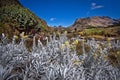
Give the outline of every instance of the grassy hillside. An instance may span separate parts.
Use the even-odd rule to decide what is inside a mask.
[[[111,27],[106,27],[102,28],[104,27],[99,28],[91,27],[92,28],[87,28],[80,30],[76,28],[74,29],[69,28],[69,27],[65,29],[68,33],[68,37],[70,37],[71,38],[79,35],[86,38],[92,38],[93,37],[99,40],[100,39],[105,40],[110,37],[117,39],[120,39],[120,26],[117,26],[115,25]]]
[[[0,0],[0,5],[1,3],[0,10],[0,29],[1,27],[0,31],[0,35],[1,33],[5,33],[10,36],[13,36],[8,34],[10,33],[12,34],[16,33],[18,34],[23,31],[27,33],[29,33],[32,29],[37,30],[39,28],[41,28],[42,31],[47,31],[48,29],[48,27],[45,21],[41,19],[36,16],[29,10],[23,7],[22,6],[18,1],[19,0],[11,0],[13,1],[9,0],[11,1],[7,0],[3,1]]]
[[[93,37],[98,38],[103,38],[110,37],[119,38],[120,36],[120,26],[116,26],[114,27],[100,28],[94,28],[86,29],[81,32],[85,33],[82,35],[87,36],[91,37],[89,36]]]

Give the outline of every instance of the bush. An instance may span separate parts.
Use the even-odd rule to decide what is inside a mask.
[[[69,39],[67,39],[66,35],[62,34],[61,34],[59,38],[56,38],[54,34],[54,36],[50,36],[49,41],[47,39],[45,47],[39,39],[38,44],[37,46],[35,43],[35,39],[34,37],[33,42],[32,50],[31,52],[27,51],[27,50],[24,44],[25,40],[23,39],[22,38],[19,44],[16,44],[14,37],[12,43],[8,43],[6,40],[8,39],[3,35],[1,38],[0,49],[0,80],[116,80],[120,79],[120,72],[119,68],[113,66],[109,64],[109,61],[105,59],[105,56],[108,56],[109,54],[108,50],[111,49],[107,46],[104,48],[100,48],[102,47],[98,44],[100,43],[104,45],[108,45],[107,44],[106,42],[100,42],[93,40],[87,40],[87,41],[83,43],[88,45],[90,49],[88,52],[84,51],[83,52],[81,55],[77,55],[77,54],[76,50],[71,48],[67,46],[68,44],[72,46],[74,46],[74,44],[71,44]],[[115,48],[119,48],[120,41],[117,42],[119,43],[113,43],[115,42],[110,43],[115,45],[111,48],[117,47]],[[82,41],[82,39],[78,39],[78,41]],[[76,42],[75,40],[76,44],[78,44],[77,40]],[[85,51],[84,47],[83,48]],[[61,47],[62,45],[62,49]]]

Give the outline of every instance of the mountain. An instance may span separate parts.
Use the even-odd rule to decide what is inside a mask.
[[[25,32],[28,34],[31,30],[36,30],[40,28],[42,31],[46,31],[50,28],[47,25],[47,24],[43,19],[39,18],[33,13],[28,9],[22,6],[22,4],[18,1],[20,0],[0,0],[0,34],[2,33],[6,33],[6,35],[11,36],[13,36],[13,34],[19,35],[18,34],[24,31]]]
[[[70,26],[70,28],[75,29],[75,28],[80,29],[88,28],[95,27],[106,27],[114,25],[120,22],[118,21],[120,20],[116,20],[106,16],[94,16],[94,17],[80,18],[76,19],[76,20],[73,25]]]

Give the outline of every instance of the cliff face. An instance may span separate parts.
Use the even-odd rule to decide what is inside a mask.
[[[76,20],[72,26],[69,27],[74,28],[80,28],[80,29],[84,28],[97,27],[107,27],[113,25],[114,25],[114,24],[116,21],[109,17],[104,16],[100,17],[102,16],[94,16],[94,17],[80,18]]]
[[[42,28],[40,29],[44,31],[48,30],[48,28],[47,24],[43,19],[39,18],[33,13],[28,9],[24,8],[18,0],[0,0],[0,27],[1,31],[0,29],[0,34],[3,33],[8,33],[12,32],[11,33],[15,31],[16,29],[18,33],[19,32],[23,31],[27,32],[29,32],[32,30],[30,29],[35,29],[35,30],[39,28]],[[9,32],[8,30],[7,32],[6,25],[8,29],[9,27]]]

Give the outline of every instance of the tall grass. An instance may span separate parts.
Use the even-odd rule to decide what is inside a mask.
[[[0,49],[0,80],[120,80],[120,71],[119,67],[113,67],[106,58],[109,54],[109,49],[112,48],[120,48],[120,41],[114,42],[115,41],[111,41],[110,44],[113,46],[109,47],[108,44],[108,42],[104,41],[103,42],[95,41],[94,39],[90,40],[85,40],[77,38],[74,39],[80,41],[84,44],[80,44],[82,45],[83,54],[77,56],[76,47],[77,44],[72,44],[69,39],[68,40],[65,34],[63,34],[58,37],[54,36],[50,36],[49,40],[46,41],[46,45],[43,46],[42,42],[39,39],[38,41],[38,45],[35,44],[35,39],[34,37],[33,42],[34,40],[32,50],[31,52],[27,51],[27,50],[24,44],[25,40],[23,39],[22,38],[19,44],[18,43],[16,44],[14,37],[12,43],[8,43],[8,39],[3,35],[1,38]],[[90,50],[86,52],[87,51],[83,48],[86,47],[83,45],[88,45],[90,48]],[[67,44],[66,42],[67,40]],[[102,43],[102,47],[101,45]]]

